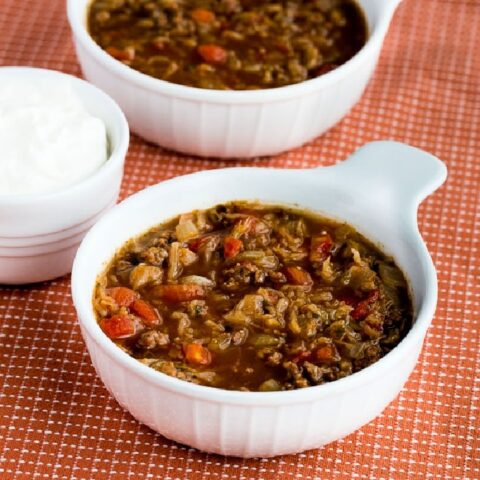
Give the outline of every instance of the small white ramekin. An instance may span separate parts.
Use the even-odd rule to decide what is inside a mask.
[[[72,294],[82,333],[96,371],[114,397],[139,420],[166,437],[208,452],[245,457],[288,454],[318,447],[347,435],[373,419],[397,396],[414,367],[435,310],[437,295],[436,273],[430,256],[418,230],[416,215],[419,203],[443,183],[446,177],[446,167],[438,159],[415,148],[393,142],[376,142],[363,147],[347,161],[332,167],[307,170],[292,170],[253,168],[239,168],[205,171],[167,181],[133,195],[105,215],[88,233],[78,251],[72,273]],[[394,257],[408,278],[414,301],[414,325],[403,341],[391,352],[371,366],[346,378],[327,384],[294,391],[265,393],[229,391],[191,384],[165,375],[142,364],[128,355],[107,338],[97,323],[92,304],[92,296],[97,276],[124,242],[153,226],[180,213],[205,208],[230,200],[256,200],[273,204],[295,205],[349,223]]]
[[[91,176],[73,185],[53,193],[21,195],[0,195],[0,284],[22,284],[48,280],[61,276],[70,272],[76,251],[84,235],[105,211],[116,203],[123,174],[123,168],[129,142],[129,130],[127,122],[121,110],[111,98],[96,87],[78,78],[55,71],[24,67],[0,67],[0,76],[4,78],[25,79],[34,82],[39,80],[51,82],[54,89],[56,85],[70,84],[89,112],[100,119],[106,124],[110,150],[108,161]]]
[[[358,0],[366,14],[371,34],[365,47],[349,61],[335,70],[320,77],[297,84],[279,88],[254,91],[224,91],[199,89],[171,83],[153,78],[134,70],[115,60],[98,46],[89,35],[86,25],[89,0],[67,0],[68,17],[72,31],[78,58],[85,77],[111,95],[119,104],[126,114],[132,131],[149,141],[170,149],[194,155],[218,157],[248,157],[276,154],[303,144],[324,132],[341,119],[359,99],[372,75],[387,31],[394,12],[401,0]]]

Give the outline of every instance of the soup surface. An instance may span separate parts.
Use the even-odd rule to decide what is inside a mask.
[[[359,51],[366,42],[368,31],[363,13],[354,0],[301,0],[279,1],[257,0],[93,0],[88,15],[88,25],[91,36],[101,47],[118,60],[145,74],[171,82],[200,88],[241,90],[272,88],[296,83],[319,76],[344,63]]]
[[[305,212],[257,204],[235,202],[179,216],[128,242],[116,255],[98,279],[94,294],[94,306],[101,328],[117,345],[139,361],[165,374],[194,383],[231,390],[258,391],[288,390],[322,384],[347,376],[374,363],[396,346],[405,335],[412,323],[412,307],[405,278],[394,262],[348,225],[336,223]]]

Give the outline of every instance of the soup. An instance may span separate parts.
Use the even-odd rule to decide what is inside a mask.
[[[93,300],[98,322],[107,336],[132,357],[158,371],[185,381],[224,389],[250,391],[282,391],[318,385],[348,376],[376,362],[398,344],[410,328],[412,321],[412,305],[404,275],[391,259],[351,227],[305,212],[282,207],[240,202],[233,202],[206,210],[183,214],[126,243],[115,256],[98,279]]]
[[[345,63],[361,49],[367,40],[368,31],[363,13],[354,0],[304,0],[276,2],[259,0],[93,0],[88,15],[88,28],[93,39],[110,55],[134,69],[153,77],[171,82],[200,88],[232,90],[265,89],[293,84],[317,77]]]

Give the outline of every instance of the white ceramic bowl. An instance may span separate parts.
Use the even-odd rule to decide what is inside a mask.
[[[386,32],[394,12],[401,0],[358,0],[366,14],[371,34],[367,43],[361,51],[349,61],[335,70],[318,78],[293,85],[279,88],[254,91],[225,91],[200,89],[170,83],[150,77],[132,69],[115,60],[101,49],[91,38],[86,27],[86,15],[90,0],[67,0],[68,16],[72,30],[78,58],[85,77],[111,95],[119,104],[126,114],[132,131],[148,140],[167,148],[194,155],[220,157],[249,157],[275,154],[301,145],[324,132],[342,118],[359,99],[374,70]]]
[[[67,188],[52,193],[21,195],[0,195],[0,284],[19,284],[50,280],[70,272],[76,251],[84,235],[105,211],[116,203],[123,174],[124,162],[129,142],[129,128],[123,113],[112,99],[97,88],[78,78],[55,71],[23,67],[1,67],[0,76],[14,79],[27,79],[33,82],[39,80],[51,82],[53,87],[67,83],[71,85],[89,112],[102,120],[106,125],[110,148],[110,155],[106,163],[91,176]]]
[[[318,447],[349,434],[374,418],[396,397],[415,365],[436,306],[437,282],[434,267],[417,227],[416,214],[420,201],[442,184],[446,177],[446,167],[438,159],[412,147],[392,142],[377,142],[365,146],[345,162],[332,167],[307,170],[240,168],[207,171],[169,180],[134,195],[110,211],[88,233],[78,251],[72,273],[72,294],[83,336],[97,373],[118,402],[136,418],[168,438],[210,452],[245,457],[287,454]],[[415,317],[414,325],[404,340],[390,353],[373,365],[349,377],[327,384],[294,391],[265,393],[227,391],[188,383],[155,371],[130,357],[106,337],[97,324],[92,305],[92,296],[96,278],[117,249],[128,239],[179,213],[206,208],[225,201],[242,199],[299,206],[336,219],[345,220],[369,238],[379,243],[385,252],[392,254],[409,279],[414,299]]]

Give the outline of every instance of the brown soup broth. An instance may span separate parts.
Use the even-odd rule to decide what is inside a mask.
[[[300,210],[243,202],[233,202],[204,210],[181,215],[156,227],[125,244],[98,278],[93,300],[100,327],[117,345],[139,361],[161,372],[189,382],[231,390],[260,391],[288,390],[318,385],[348,376],[376,362],[400,342],[412,325],[412,304],[404,275],[391,259],[351,227]]]
[[[231,90],[265,89],[293,84],[317,77],[343,64],[355,55],[365,44],[368,36],[368,28],[363,12],[354,0],[305,0],[272,2],[264,0],[93,0],[88,13],[88,29],[95,42],[113,57],[134,69],[153,77],[171,82],[201,88]]]

